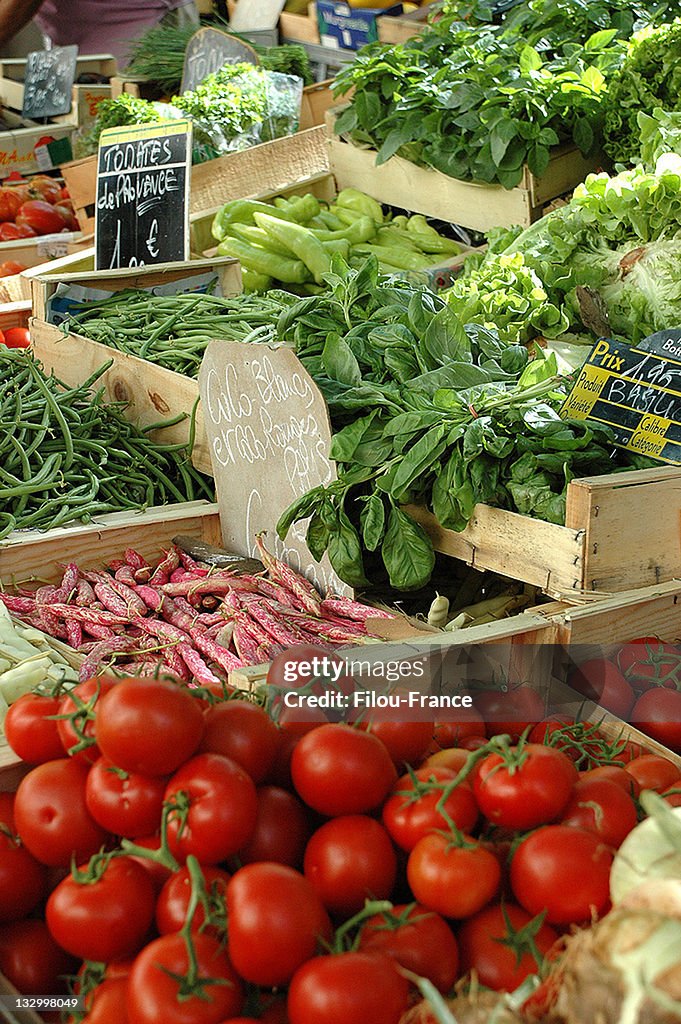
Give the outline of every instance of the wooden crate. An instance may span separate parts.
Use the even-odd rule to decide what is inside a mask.
[[[10,173],[17,171],[24,175],[37,173],[47,168],[40,167],[36,151],[39,140],[45,136],[55,139],[71,138],[75,129],[72,124],[58,124],[52,119],[46,124],[38,124],[33,121],[23,119],[9,110],[4,110],[3,117],[10,127],[7,131],[0,132],[0,179],[7,177]]]
[[[222,281],[222,292],[226,295],[238,293],[241,288],[239,264],[228,258],[196,260],[189,264],[175,264],[120,272],[112,271],[33,278],[33,309],[40,317],[32,320],[30,326],[33,351],[37,359],[67,385],[76,386],[107,361],[114,361],[99,382],[108,400],[127,402],[126,415],[143,428],[164,419],[171,419],[183,412],[190,415],[198,397],[198,384],[195,380],[74,334],[65,335],[62,329],[46,322],[46,304],[59,282],[88,286],[113,293],[127,288],[149,288],[174,281],[184,281],[213,269]],[[212,470],[200,405],[196,413],[196,433],[192,460],[197,469],[210,475]],[[187,420],[149,435],[166,443],[187,443],[191,423]]]
[[[55,117],[55,123],[73,124],[81,128],[91,124],[95,117],[98,104],[103,99],[111,97],[112,93],[111,84],[75,84],[72,88],[72,107],[69,113]],[[0,60],[0,104],[19,112],[23,109],[24,92],[25,58]],[[117,72],[117,61],[110,55],[86,55],[77,57],[76,77],[84,73],[93,73],[112,78]]]
[[[413,12],[393,17],[378,17],[378,38],[380,42],[392,44],[402,44],[414,36],[422,33],[426,27],[428,18],[433,11],[430,4]]]
[[[29,269],[47,272],[52,261],[70,255],[83,253],[92,246],[93,239],[79,232],[75,232],[0,243],[0,261],[15,261]],[[0,302],[14,302],[30,299],[31,295],[30,279],[23,272],[5,277],[0,277]]]
[[[562,526],[478,504],[466,529],[460,533],[442,528],[430,512],[410,505],[408,511],[429,533],[437,550],[481,569],[488,569],[538,586],[551,596],[560,597],[582,591],[619,592],[681,577],[681,539],[678,531],[681,513],[681,468],[661,466],[654,469],[624,472],[573,480],[568,484],[566,523]]]
[[[334,135],[334,124],[340,108],[329,110],[327,120],[331,169],[341,188],[351,185],[370,195],[394,206],[406,206],[418,213],[462,225],[478,231],[487,231],[493,227],[519,225],[528,226],[541,217],[545,204],[564,193],[572,190],[590,173],[599,169],[601,157],[585,158],[578,149],[570,146],[559,147],[554,151],[546,173],[538,179],[526,167],[520,184],[509,191],[500,185],[465,182],[452,178],[434,169],[418,166],[398,156],[393,157],[380,167],[375,164],[376,150],[359,148]]]
[[[190,189],[190,212],[194,214],[237,198],[250,197],[270,191],[275,192],[299,177],[329,170],[325,127],[317,126],[280,139],[196,165],[192,169]],[[87,234],[94,233],[97,158],[92,156],[63,165],[62,172],[71,196],[81,228]],[[313,101],[321,103],[324,94]]]
[[[290,42],[300,42],[315,45],[321,45],[315,3],[309,3],[306,14],[295,14],[282,11],[279,20],[279,30],[283,41]]]
[[[28,328],[31,313],[32,305],[30,300],[22,300],[0,304],[0,330],[4,331],[13,327],[21,327]]]

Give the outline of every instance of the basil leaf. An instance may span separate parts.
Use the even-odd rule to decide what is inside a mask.
[[[320,514],[316,512],[311,518],[308,527],[306,535],[306,544],[312,556],[317,562],[321,561],[327,547],[331,533],[331,531],[322,518]]]
[[[369,414],[354,421],[349,424],[333,436],[329,452],[329,458],[337,462],[350,462],[369,427],[378,414],[379,410],[374,408]]]
[[[408,450],[398,468],[392,483],[391,493],[393,497],[398,497],[406,491],[416,479],[422,476],[439,458],[446,448],[446,437],[449,428],[447,424],[441,423],[429,430]]]
[[[362,536],[365,547],[372,552],[378,548],[385,530],[385,509],[383,501],[379,495],[375,493],[368,497],[360,517],[360,522],[362,530]]]
[[[435,564],[435,554],[430,538],[420,525],[399,509],[392,507],[390,511],[387,530],[381,548],[382,557],[389,576],[391,586],[398,590],[416,590],[426,585],[430,578]]]
[[[432,360],[434,370],[437,366],[453,361],[473,362],[470,343],[465,330],[455,313],[447,306],[433,317],[421,341],[421,348]]]
[[[344,582],[353,587],[359,587],[369,584],[364,572],[362,557],[362,549],[359,534],[344,511],[340,510],[335,528],[331,530],[327,549],[330,562],[336,573]]]
[[[362,380],[360,368],[356,358],[346,341],[339,334],[329,334],[322,353],[322,360],[324,367],[330,378],[347,385],[359,385]]]
[[[323,486],[318,486],[295,500],[281,515],[276,526],[276,531],[281,540],[285,539],[292,524],[296,521],[307,518],[324,497],[325,490]]]

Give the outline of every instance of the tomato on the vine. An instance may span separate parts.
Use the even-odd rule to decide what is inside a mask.
[[[36,859],[47,865],[69,867],[73,857],[82,862],[96,852],[106,843],[107,834],[91,817],[87,809],[85,793],[88,770],[86,766],[72,759],[65,758],[47,762],[32,769],[21,781],[17,790],[14,809],[16,828],[24,844]]]
[[[681,647],[665,643],[654,637],[647,636],[634,639],[620,649],[616,659],[620,670],[630,685],[637,691],[643,691],[659,686],[675,689],[681,682]]]
[[[396,783],[382,810],[382,820],[394,842],[408,853],[422,837],[438,829],[447,828],[449,818],[461,831],[468,832],[472,830],[478,819],[478,810],[474,795],[469,785],[462,783],[451,791],[444,804],[444,816],[437,808],[446,786],[456,778],[456,772],[444,767],[422,767],[410,775],[404,775]]]
[[[59,707],[59,718],[57,722],[57,729],[65,752],[71,757],[86,764],[93,764],[101,755],[94,738],[96,709],[103,698],[115,685],[113,679],[100,678],[89,679],[76,685],[62,700]]]
[[[187,992],[180,999],[180,993],[185,986],[181,979],[186,977],[190,967],[188,950],[184,937],[178,933],[162,936],[148,944],[137,956],[130,972],[127,991],[128,1024],[215,1024],[241,1012],[244,996],[242,984],[221,944],[211,936],[199,933],[192,936],[196,960],[197,976],[194,986],[186,986]]]
[[[291,763],[292,779],[297,792],[310,807],[328,816],[365,813],[374,810],[382,803],[397,777],[397,773],[386,747],[373,735],[347,725],[330,724],[320,726],[304,735],[294,747]]]
[[[637,784],[640,790],[646,789],[661,793],[673,787],[677,787],[681,779],[681,772],[673,762],[663,756],[654,754],[645,754],[633,759],[626,766],[625,770]]]
[[[60,946],[81,959],[102,962],[106,962],[134,955],[141,948],[154,916],[155,897],[150,877],[137,862],[127,857],[114,857],[109,860],[106,856],[92,880],[83,881],[71,874],[62,880],[52,892],[47,902],[46,920],[51,933]],[[78,872],[84,876],[88,874],[88,866],[84,865]]]
[[[419,763],[432,741],[434,726],[434,722],[413,720],[405,721],[394,719],[387,711],[394,713],[394,709],[387,709],[384,715],[372,714],[371,718],[360,723],[360,727],[373,734],[384,744],[397,768],[401,768],[405,765],[415,765]]]
[[[625,792],[624,788],[607,779],[581,779],[574,788],[570,801],[564,809],[561,818],[561,823],[591,831],[610,847],[618,848],[637,823],[637,815],[636,806],[632,797]]]
[[[233,760],[218,754],[204,753],[191,758],[174,774],[166,788],[164,800],[174,808],[168,819],[167,828],[168,845],[173,855],[183,860],[192,853],[202,864],[216,864],[233,855],[250,840],[255,827],[257,816],[257,801],[256,788],[250,776]]]
[[[447,993],[459,976],[459,955],[457,942],[450,927],[441,915],[417,903],[395,905],[392,910],[371,916],[362,923],[359,935],[359,950],[367,952],[379,952],[392,957],[402,967],[430,980],[440,992]]]
[[[4,727],[6,739],[13,751],[24,761],[31,764],[37,764],[63,757],[64,751],[56,721],[52,716],[58,714],[61,701],[59,697],[52,697],[30,692],[23,695],[9,707],[5,718]]]
[[[311,830],[306,809],[296,796],[285,789],[275,786],[260,786],[257,791],[257,814],[255,827],[249,841],[239,850],[239,858],[242,864],[253,863],[259,861],[270,861],[298,868],[302,866],[304,852]]]
[[[533,918],[521,907],[507,902],[486,907],[462,924],[457,934],[463,972],[475,970],[480,984],[496,991],[515,991],[529,975],[538,973],[543,958],[558,940],[558,932],[542,922],[542,915]]]
[[[123,679],[98,702],[95,729],[95,734],[100,751],[115,764],[125,770],[150,775],[168,775],[185,763],[196,751],[203,735],[204,723],[200,702],[176,684],[156,679]]]
[[[489,754],[482,763],[474,781],[474,794],[481,812],[491,823],[505,828],[524,831],[549,822],[558,817],[570,798],[578,773],[570,759],[560,750],[539,744],[522,743],[502,754],[496,753]]]
[[[191,877],[187,868],[183,867],[172,875],[165,883],[158,896],[156,906],[156,925],[160,934],[167,934],[177,932],[184,926],[189,908],[192,889]],[[224,905],[227,885],[231,877],[227,872],[217,867],[203,866],[201,870],[209,902],[213,908],[221,901]],[[203,906],[199,904],[193,917],[191,926],[193,931],[197,931],[204,925],[205,917]]]
[[[205,712],[205,729],[199,751],[217,753],[232,759],[242,766],[256,784],[263,781],[275,760],[281,739],[279,731],[264,709],[246,700],[234,699],[215,704]]]
[[[545,718],[545,703],[541,695],[530,686],[519,685],[503,690],[480,691],[474,695],[474,706],[481,715],[486,725],[486,733],[488,737],[508,733],[513,741],[517,741],[527,728]]]
[[[45,866],[38,862],[13,834],[4,826],[0,825],[0,924],[20,919],[28,915],[36,906],[44,894],[46,886],[47,874]]]
[[[311,837],[306,847],[304,859],[304,873],[328,910],[332,913],[348,917],[362,909],[366,899],[387,899],[391,894],[397,874],[397,858],[388,833],[378,822],[368,816],[351,815],[334,818],[322,825]]]
[[[331,925],[327,912],[310,882],[300,873],[284,865],[263,862],[245,866],[236,872],[227,886],[228,947],[231,960],[239,974],[247,981],[266,987],[286,985],[300,966],[318,952],[318,942],[330,939]]]
[[[407,866],[407,877],[413,895],[421,904],[447,917],[461,919],[471,916],[488,903],[497,892],[501,879],[500,861],[487,849],[477,841],[468,836],[450,836],[439,832],[430,834],[419,840],[409,855]]]
[[[66,991],[65,977],[74,971],[77,961],[56,944],[44,921],[38,919],[28,918],[4,925],[0,930],[0,972],[21,993],[33,996],[58,994]]]
[[[356,951],[327,956],[317,957],[304,964],[294,975],[289,989],[287,1005],[290,1024],[397,1024],[408,1005],[409,987],[407,980],[398,973],[392,960],[380,954]]]
[[[681,752],[681,692],[664,688],[655,688],[644,692],[636,702],[631,712],[630,720],[634,726],[677,753]]]
[[[447,749],[460,746],[463,740],[475,736],[485,736],[485,723],[479,710],[472,706],[456,709],[456,717],[451,720],[438,721],[435,723],[432,742],[432,752],[442,749]]]
[[[568,684],[586,698],[600,705],[619,717],[626,719],[635,701],[634,691],[615,664],[603,658],[594,658],[583,662],[571,672],[568,678]]]
[[[515,851],[511,864],[511,884],[516,900],[533,916],[546,910],[546,921],[551,924],[565,925],[590,921],[594,913],[601,915],[609,906],[609,877],[613,858],[605,844],[593,833],[567,825],[547,825],[524,838]]]
[[[160,827],[163,801],[167,780],[157,776],[149,776],[123,770],[114,765],[109,759],[102,756],[91,766],[86,783],[86,802],[89,812],[95,821],[108,831],[119,836],[134,837],[153,833]]]

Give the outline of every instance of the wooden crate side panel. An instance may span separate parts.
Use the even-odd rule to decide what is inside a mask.
[[[423,33],[425,26],[425,18],[421,21],[411,20],[407,17],[388,17],[382,16],[377,19],[378,37],[380,42],[394,44],[402,44],[414,36]]]
[[[606,739],[611,742],[622,741],[628,741],[639,744],[647,752],[660,755],[669,760],[681,770],[681,757],[662,744],[647,735],[628,723],[616,717],[601,707],[597,707],[594,714],[590,716],[593,721],[598,723],[599,730],[603,733]]]
[[[279,28],[282,39],[320,45],[321,42],[318,27],[315,4],[310,4],[307,15],[282,12],[279,19]]]
[[[77,386],[110,359],[114,363],[99,380],[99,386],[104,386],[106,400],[127,402],[126,417],[140,426],[145,427],[164,419],[171,419],[183,411],[189,416],[199,395],[198,381],[80,336],[70,334],[65,336],[59,328],[34,319],[30,325],[34,354],[44,367],[69,386]],[[199,404],[196,414],[196,430],[192,461],[202,472],[213,475],[202,410]],[[171,444],[188,442],[190,426],[188,418],[182,422],[152,433],[149,437]]]
[[[354,187],[385,203],[443,220],[459,223],[476,230],[485,231],[495,226],[518,224],[528,226],[534,218],[529,191],[521,188],[506,190],[499,186],[468,183],[451,178],[438,171],[417,166],[399,157],[393,157],[380,167],[375,165],[376,151],[361,149],[332,137],[329,142],[330,164],[339,188]]]
[[[30,299],[27,301],[13,301],[0,305],[0,330],[3,331],[13,327],[28,327],[29,322],[31,315],[31,304]]]
[[[566,520],[568,526],[584,528],[586,532],[584,572],[582,582],[583,589],[613,592],[651,585],[681,576],[681,468],[661,467],[655,469],[617,474],[572,481],[568,489]]]
[[[73,561],[82,566],[103,566],[109,559],[121,557],[127,546],[132,546],[148,559],[158,558],[163,548],[168,546],[175,535],[182,534],[196,537],[213,544],[221,544],[221,535],[217,505],[202,501],[148,509],[139,513],[121,512],[100,516],[92,524],[71,526],[46,532],[26,531],[0,542],[0,579],[4,588],[35,578],[51,583],[59,582],[63,574],[60,564]]]
[[[530,199],[533,207],[539,207],[553,199],[573,189],[589,174],[603,168],[603,154],[597,154],[586,158],[579,149],[571,147],[563,147],[553,155],[544,175],[540,179],[530,174]]]
[[[333,79],[327,79],[304,88],[301,102],[300,131],[305,130],[325,124],[326,113],[334,104],[332,89]]]
[[[190,197],[190,213],[212,209],[230,200],[254,196],[267,192],[276,192],[296,181],[314,174],[328,172],[329,166],[325,126],[320,126],[235,153],[225,155],[216,159],[193,167]]]
[[[465,530],[459,533],[442,528],[434,516],[423,507],[407,506],[406,511],[427,530],[437,551],[462,560],[479,569],[487,569],[537,586],[550,595],[559,597],[580,588],[584,543],[584,531],[571,529],[484,505],[477,505],[472,518]]]
[[[675,580],[661,585],[628,591],[611,598],[606,598],[588,606],[566,610],[560,617],[558,636],[560,642],[578,645],[593,645],[594,656],[606,646],[609,650],[615,645],[621,645],[638,636],[655,635],[668,642],[681,642],[681,583]]]

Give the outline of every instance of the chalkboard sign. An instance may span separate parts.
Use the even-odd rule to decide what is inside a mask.
[[[227,549],[246,556],[257,555],[255,536],[265,530],[269,548],[313,582],[321,592],[352,593],[338,578],[325,555],[320,564],[313,559],[305,542],[307,522],[295,523],[283,543],[274,532],[278,518],[287,506],[314,486],[331,483],[336,477],[335,464],[328,459],[331,431],[327,403],[293,351],[283,348],[271,349],[266,346],[214,341],[206,349],[199,376],[201,402],[218,498],[223,540]]]
[[[242,63],[259,64],[259,58],[252,47],[234,36],[213,28],[201,28],[190,38],[185,54],[181,92],[191,91],[209,75],[214,73],[227,64]]]
[[[617,446],[670,464],[681,464],[681,336],[681,331],[658,332],[635,348],[608,338],[599,340],[593,348],[561,410],[561,416],[581,419],[593,419],[611,426],[615,434]]]
[[[101,134],[98,159],[95,231],[96,269],[117,269],[141,265],[182,261],[189,259],[189,195],[191,152],[191,122],[186,119],[144,125],[108,129]]]
[[[67,114],[72,107],[72,89],[75,77],[78,49],[75,45],[40,51],[33,51],[28,54],[26,62],[22,117],[35,119]]]

